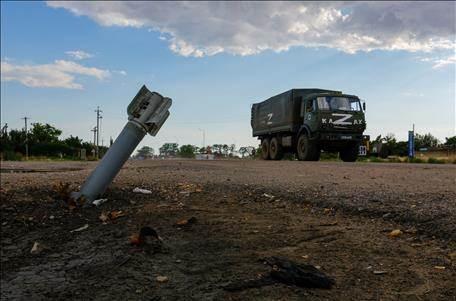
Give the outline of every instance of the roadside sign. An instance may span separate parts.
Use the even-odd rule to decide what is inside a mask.
[[[414,145],[414,131],[409,131],[408,134],[408,157],[410,158],[414,158],[415,154]]]

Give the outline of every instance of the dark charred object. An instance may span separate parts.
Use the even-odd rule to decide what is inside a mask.
[[[277,281],[285,284],[311,288],[322,288],[329,289],[336,282],[312,265],[296,263],[285,258],[277,257],[264,258],[264,262],[272,267],[272,271],[270,272],[270,276]]]
[[[281,257],[271,257],[260,260],[272,267],[270,273],[259,278],[230,284],[224,287],[225,290],[230,291],[237,291],[251,288],[255,288],[273,284],[278,282],[283,284],[309,288],[317,288],[330,289],[335,284],[334,280],[323,273],[315,267],[311,265],[297,263]]]

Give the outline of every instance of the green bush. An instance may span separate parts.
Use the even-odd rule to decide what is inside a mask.
[[[23,155],[21,153],[12,151],[5,151],[3,154],[3,160],[8,161],[22,161],[23,157]]]
[[[371,157],[370,159],[369,157],[369,162],[383,162],[385,161],[377,157]]]
[[[409,158],[408,161],[410,163],[424,163],[426,162],[422,159],[418,158]]]
[[[431,157],[429,159],[428,157],[427,163],[434,164],[443,164],[446,162],[443,160]]]

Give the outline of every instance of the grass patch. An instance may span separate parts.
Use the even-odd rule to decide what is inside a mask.
[[[425,163],[425,160],[418,158],[409,158],[408,161],[410,163]]]
[[[445,162],[445,160],[437,159],[438,158],[429,157],[427,161],[427,163],[434,164],[444,164]]]

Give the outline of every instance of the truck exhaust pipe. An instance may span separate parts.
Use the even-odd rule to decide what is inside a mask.
[[[102,159],[86,180],[82,186],[80,192],[73,192],[71,196],[75,199],[84,198],[91,203],[105,192],[107,188],[137,146],[148,132],[152,136],[156,135],[170,114],[168,110],[172,103],[171,99],[163,96],[156,92],[150,92],[144,84],[127,108],[128,117],[128,121],[119,135]]]

